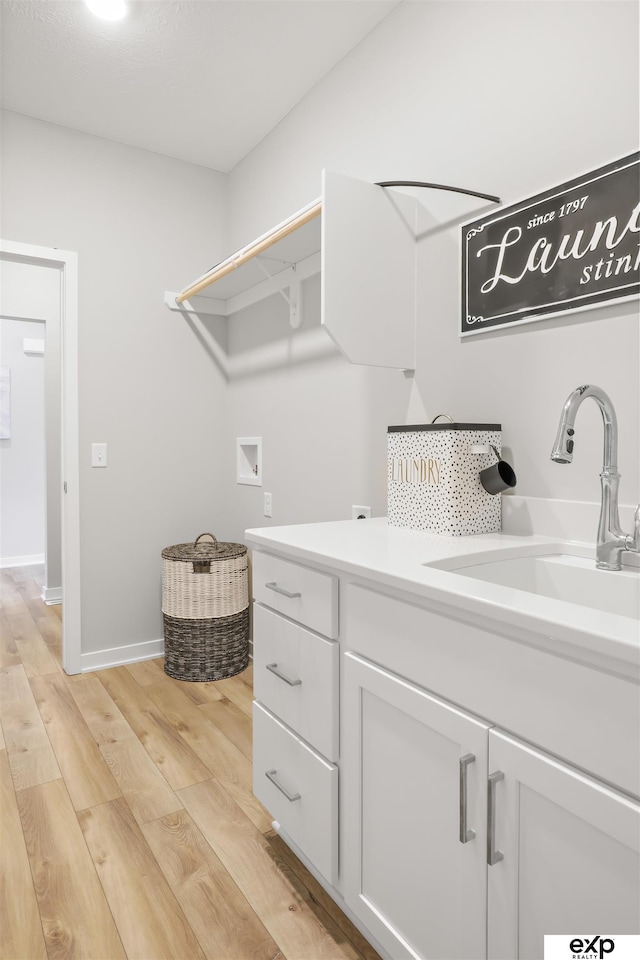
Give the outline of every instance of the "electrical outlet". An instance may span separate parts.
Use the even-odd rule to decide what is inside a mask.
[[[272,494],[265,492],[263,497],[264,503],[263,512],[265,517],[272,518]]]
[[[371,506],[352,505],[352,519],[364,519],[371,518]]]

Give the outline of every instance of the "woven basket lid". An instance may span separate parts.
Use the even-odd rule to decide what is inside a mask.
[[[239,543],[218,541],[213,534],[203,533],[194,542],[178,544],[164,548],[162,552],[162,558],[179,561],[189,561],[198,560],[202,561],[227,560],[242,556],[247,553],[247,547]],[[213,538],[212,540],[202,541],[205,536]]]

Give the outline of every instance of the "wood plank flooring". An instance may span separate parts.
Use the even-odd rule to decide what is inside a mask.
[[[251,785],[251,667],[237,677],[213,683],[185,683],[167,677],[160,659],[68,678],[61,668],[61,606],[47,607],[40,599],[43,571],[39,566],[0,570],[0,960],[165,960],[380,960],[375,952],[271,828],[271,817],[253,795]]]

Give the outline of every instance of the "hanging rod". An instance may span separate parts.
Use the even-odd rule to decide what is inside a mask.
[[[288,219],[216,265],[209,271],[178,294],[175,299],[177,304],[181,304],[190,298],[198,294],[204,289],[258,255],[321,214],[321,200],[318,199]]]
[[[382,187],[395,187],[402,186],[427,188],[454,192],[473,196],[495,202],[500,203],[501,201],[499,197],[462,188],[420,181],[386,181],[375,184]]]

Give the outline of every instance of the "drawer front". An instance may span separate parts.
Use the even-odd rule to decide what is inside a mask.
[[[289,561],[258,551],[254,551],[252,567],[253,573],[253,591],[255,600],[332,639],[338,639],[338,582],[337,578],[297,563]]]
[[[280,824],[283,829],[326,879],[333,884],[337,881],[338,852],[338,771],[336,766],[327,762],[254,700],[253,709],[253,782],[255,795]]]
[[[323,638],[259,605],[254,603],[254,696],[259,701],[328,759],[335,761],[338,757],[338,689],[339,651],[337,643]]]

